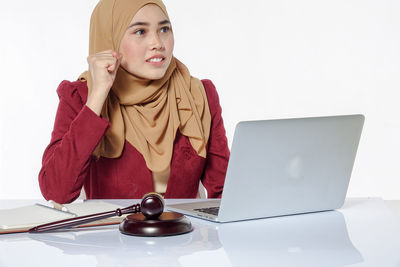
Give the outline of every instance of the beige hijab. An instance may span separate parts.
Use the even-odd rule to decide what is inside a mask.
[[[183,64],[173,57],[164,77],[158,80],[149,80],[138,77],[130,73],[120,66],[117,73],[114,83],[102,110],[102,116],[108,119],[111,125],[104,138],[95,150],[93,155],[116,158],[121,155],[124,145],[125,139],[131,143],[143,156],[149,169],[154,172],[161,172],[167,170],[170,166],[173,150],[173,145],[177,130],[188,137],[193,148],[202,157],[206,157],[206,145],[209,137],[211,118],[205,91],[201,81],[191,76],[187,68]],[[122,37],[133,17],[140,8],[149,3],[158,5],[168,17],[164,4],[158,0],[147,1],[143,0],[100,0],[92,13],[90,28],[90,44],[89,51],[90,55],[109,49],[118,51]],[[92,83],[90,72],[86,71],[78,78],[83,81],[87,81],[88,88],[90,94]]]

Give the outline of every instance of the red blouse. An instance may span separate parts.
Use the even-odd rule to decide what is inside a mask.
[[[121,157],[112,159],[101,157],[97,159],[92,154],[94,150],[105,134],[110,124],[107,120],[98,116],[85,105],[87,99],[88,89],[85,82],[77,81],[73,82],[63,81],[59,86],[57,90],[60,100],[50,143],[44,153],[39,178],[40,189],[44,197],[60,203],[69,203],[79,197],[83,185],[88,199],[131,198],[140,198],[146,193],[154,191],[152,173],[147,167],[143,156],[126,140]],[[170,175],[165,195],[166,198],[196,198],[198,189],[200,179],[208,193],[209,198],[221,198],[229,156],[229,151],[219,103],[219,98],[215,87],[210,80],[202,80],[205,89],[212,118],[210,135],[207,147],[207,158],[200,157],[191,146],[189,139],[178,131],[174,143],[174,148],[171,162]]]

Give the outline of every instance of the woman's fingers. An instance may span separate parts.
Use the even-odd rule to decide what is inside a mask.
[[[111,73],[118,69],[119,66],[121,61],[122,55],[114,51],[110,50],[106,50],[95,54],[88,57],[87,60],[90,66],[94,67],[97,69],[107,69],[108,72]]]
[[[115,60],[115,62],[109,66],[108,65],[107,70],[111,73],[117,70],[120,64],[122,56],[121,54],[114,52],[113,51],[112,55]]]

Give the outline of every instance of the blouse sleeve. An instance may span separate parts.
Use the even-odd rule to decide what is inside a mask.
[[[88,174],[91,155],[109,127],[109,122],[98,116],[84,104],[84,102],[77,89],[82,89],[83,83],[79,81],[75,82],[63,81],[59,86],[57,90],[59,98],[59,102],[50,143],[45,150],[42,161],[42,167],[39,174],[39,183],[42,194],[46,200],[53,200],[60,203],[67,203],[71,202],[79,196],[83,183]]]
[[[202,178],[202,182],[207,191],[207,198],[220,198],[222,195],[223,188],[230,152],[228,146],[225,130],[221,113],[222,111],[219,101],[218,94],[214,85],[210,80],[202,80],[204,86],[206,91],[209,106],[212,119],[210,132],[210,136],[208,142],[207,160],[204,173]]]

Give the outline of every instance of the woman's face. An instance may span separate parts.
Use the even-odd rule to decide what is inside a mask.
[[[161,8],[154,4],[149,4],[142,7],[133,18],[128,27],[121,41],[120,47],[119,51],[122,55],[121,65],[128,71],[133,74],[142,78],[153,80],[159,79],[163,77],[171,61],[174,45],[174,39],[171,25]]]

